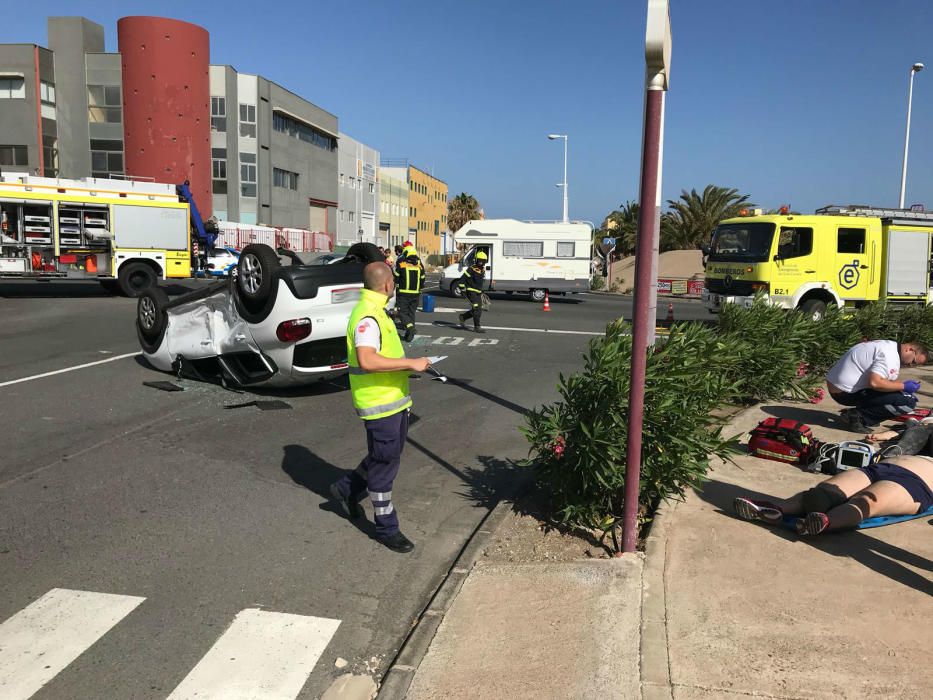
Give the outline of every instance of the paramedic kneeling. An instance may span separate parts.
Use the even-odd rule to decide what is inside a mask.
[[[430,364],[427,358],[406,358],[402,344],[395,326],[385,313],[385,307],[394,290],[393,271],[385,263],[373,262],[364,268],[364,285],[360,299],[350,317],[347,333],[347,344],[351,393],[354,406],[366,429],[368,453],[356,469],[331,485],[331,494],[341,505],[352,520],[365,516],[360,501],[367,492],[373,505],[377,540],[393,551],[405,553],[413,549],[414,545],[399,529],[399,520],[392,501],[393,483],[399,471],[401,455],[406,438],[412,401],[409,389],[409,371],[425,372]]]
[[[899,344],[890,340],[877,340],[857,344],[848,350],[845,355],[831,367],[826,376],[829,392],[833,399],[842,405],[852,407],[843,413],[850,431],[864,432],[868,426],[877,425],[880,421],[913,411],[917,403],[916,393],[920,387],[920,383],[914,380],[898,381],[900,367],[926,364],[929,358],[929,352],[925,346],[917,342]]]

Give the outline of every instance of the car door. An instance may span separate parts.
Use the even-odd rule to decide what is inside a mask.
[[[868,227],[856,222],[852,224],[836,226],[834,277],[832,283],[842,298],[847,299],[860,300],[868,298],[869,282],[878,272],[871,269],[872,262],[868,251]]]
[[[785,296],[793,296],[802,285],[817,280],[817,253],[814,249],[814,241],[813,228],[808,226],[788,225],[781,225],[775,240],[773,255],[774,263],[771,284],[773,293]]]

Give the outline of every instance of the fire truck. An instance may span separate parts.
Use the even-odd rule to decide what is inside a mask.
[[[709,250],[703,298],[711,312],[717,312],[723,304],[732,303],[751,306],[756,296],[762,296],[771,303],[790,309],[798,309],[819,320],[830,305],[855,307],[873,301],[903,304],[933,304],[933,213],[913,210],[831,205],[817,210],[814,215],[779,214],[762,216],[759,209],[747,212],[745,216],[723,221],[714,232]]]
[[[187,183],[180,185],[117,179],[56,179],[14,174],[0,175],[0,278],[92,280],[101,283],[106,289],[137,297],[160,280],[191,277],[199,252],[213,247],[215,235],[206,232]]]

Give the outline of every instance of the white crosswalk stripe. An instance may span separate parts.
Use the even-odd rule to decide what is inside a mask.
[[[0,625],[0,698],[7,700],[26,700],[77,658],[145,600],[145,598],[65,589],[53,589]]]
[[[224,700],[279,700],[292,699],[297,696],[340,623],[339,620],[247,609],[240,612],[231,625],[170,696],[169,700],[209,699]]]
[[[170,695],[168,700],[295,700],[339,626],[341,620],[266,611],[250,608],[239,612],[230,625]],[[86,651],[143,602],[146,598],[66,589],[54,589],[0,624],[0,700],[27,700]]]

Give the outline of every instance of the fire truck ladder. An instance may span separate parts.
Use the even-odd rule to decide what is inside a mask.
[[[933,212],[916,211],[912,209],[891,209],[857,205],[840,206],[836,205],[828,205],[816,210],[815,214],[824,215],[837,215],[871,217],[877,217],[885,220],[916,224],[927,223],[933,224]]]

